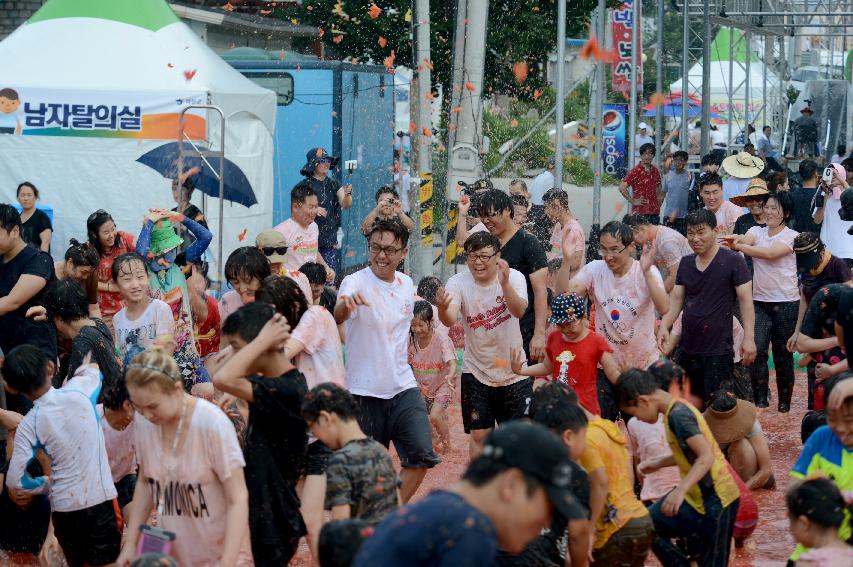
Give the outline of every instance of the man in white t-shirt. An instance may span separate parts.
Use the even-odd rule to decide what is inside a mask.
[[[661,276],[653,261],[655,252],[653,243],[646,243],[639,262],[632,257],[635,249],[633,234],[630,227],[618,221],[612,221],[602,227],[599,242],[599,254],[603,259],[588,263],[570,282],[568,292],[590,297],[595,307],[596,331],[603,336],[614,351],[612,356],[622,371],[632,368],[646,368],[659,359],[660,354],[655,341],[655,311],[666,313],[668,306],[668,299]],[[601,416],[607,419],[615,419],[618,412],[610,382],[599,372],[598,382]]]
[[[843,197],[844,193],[848,186],[846,180],[847,173],[844,167],[839,164],[832,164],[834,171],[831,186],[827,187],[825,183],[821,183],[821,192],[816,199],[816,208],[813,216],[815,224],[821,224],[820,238],[830,252],[837,257],[845,259],[849,264],[853,263],[853,237],[847,231],[853,224],[846,215],[842,217],[839,213],[843,212],[842,201],[850,201],[850,193]]]
[[[496,424],[523,417],[532,393],[532,378],[514,374],[511,369],[511,356],[523,357],[523,344],[519,321],[527,309],[527,285],[524,276],[500,258],[501,240],[489,232],[478,232],[469,236],[465,243],[468,271],[451,276],[444,289],[439,289],[436,297],[440,321],[449,328],[462,314],[465,342],[461,383],[462,417],[465,432],[470,434],[470,458],[475,458],[479,452],[481,442]]]
[[[639,148],[648,143],[654,145],[654,138],[649,134],[648,130],[649,130],[648,126],[645,122],[641,122],[638,126],[638,131],[635,135],[635,158],[639,158],[640,154]]]
[[[315,221],[318,209],[318,196],[307,182],[300,182],[291,190],[291,217],[273,228],[284,236],[287,249],[284,261],[284,268],[288,271],[293,272],[298,271],[300,266],[308,262],[318,262],[326,268],[329,282],[335,281],[335,272],[328,265],[319,251],[318,245],[319,237],[319,228]]]
[[[34,494],[49,493],[55,540],[48,540],[45,546],[56,545],[57,541],[70,565],[105,565],[114,563],[120,553],[121,533],[114,503],[117,493],[112,478],[102,430],[94,407],[102,386],[102,378],[97,366],[85,359],[73,377],[59,390],[52,387],[51,379],[55,370],[54,363],[36,346],[22,345],[8,353],[4,363],[3,376],[7,390],[24,396],[33,402],[33,407],[17,425],[14,446],[5,483],[11,488]],[[25,470],[38,449],[50,457],[51,475],[32,478]],[[4,426],[9,413],[2,409]]]
[[[344,278],[339,289],[334,315],[337,324],[345,323],[347,341],[346,372],[347,386],[360,405],[359,421],[364,432],[387,447],[393,441],[402,465],[400,495],[403,503],[408,502],[422,482],[427,470],[440,462],[432,447],[431,428],[425,403],[413,373],[407,361],[407,349],[414,304],[414,284],[407,275],[395,271],[406,256],[409,234],[399,222],[379,220],[368,233],[368,252],[369,266]]]
[[[548,161],[547,169],[538,175],[532,183],[529,191],[531,203],[535,206],[544,206],[543,199],[546,192],[555,187],[555,178],[554,174],[555,168],[555,160],[552,156]]]

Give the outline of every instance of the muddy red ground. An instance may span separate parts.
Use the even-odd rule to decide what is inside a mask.
[[[769,443],[777,485],[776,491],[758,491],[754,493],[759,506],[760,516],[758,527],[742,549],[736,550],[730,565],[741,567],[766,567],[783,565],[795,545],[789,531],[784,501],[784,496],[788,481],[788,472],[801,451],[800,434],[800,421],[806,410],[806,378],[804,373],[799,372],[790,414],[780,414],[772,407],[760,413],[760,420]],[[451,452],[442,455],[443,462],[428,473],[424,482],[415,497],[416,500],[434,489],[447,486],[459,478],[467,462],[467,436],[463,434],[458,403],[450,407],[450,425],[453,447]],[[290,564],[294,566],[310,566],[310,557],[307,547],[303,543],[296,558]],[[12,565],[28,566],[39,564],[31,557],[15,556]],[[647,565],[659,565],[654,559],[650,558]]]

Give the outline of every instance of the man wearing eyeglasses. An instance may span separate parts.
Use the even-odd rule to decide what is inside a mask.
[[[341,225],[341,210],[351,208],[353,201],[351,184],[342,186],[334,179],[329,176],[330,170],[336,166],[339,158],[331,156],[322,148],[311,148],[306,155],[306,163],[300,171],[316,194],[318,198],[317,216],[315,220],[319,229],[318,247],[319,251],[329,268],[334,271],[338,270],[337,232]]]
[[[364,432],[387,447],[393,441],[402,465],[400,495],[402,503],[407,503],[422,482],[427,470],[440,462],[432,447],[432,434],[426,405],[407,359],[407,349],[414,304],[414,285],[410,277],[395,270],[407,255],[409,233],[398,221],[379,220],[368,233],[368,267],[346,276],[341,283],[334,312],[336,324],[346,324],[347,350],[346,364],[347,387],[359,403],[359,422]]]

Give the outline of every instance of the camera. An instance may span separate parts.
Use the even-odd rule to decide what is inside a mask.
[[[822,181],[827,184],[829,184],[832,182],[834,170],[834,167],[830,165],[825,168],[822,175]]]

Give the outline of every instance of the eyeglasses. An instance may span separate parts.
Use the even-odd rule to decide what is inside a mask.
[[[375,244],[371,244],[368,248],[370,253],[379,256],[382,252],[387,256],[392,256],[397,254],[401,252],[404,248],[402,247],[398,248],[393,246],[383,247]]]
[[[275,254],[281,255],[285,255],[289,247],[283,246],[278,247],[263,247],[262,250],[265,256],[271,256]]]
[[[334,161],[332,157],[324,157],[319,159],[319,163],[330,165],[331,165]]]
[[[496,252],[492,254],[469,254],[467,257],[468,261],[475,262],[479,261],[483,263],[487,263],[489,261],[499,253]]]
[[[628,245],[618,250],[609,250],[601,248],[597,249],[598,254],[603,257],[608,256],[614,256],[619,254],[625,251],[628,247]]]

